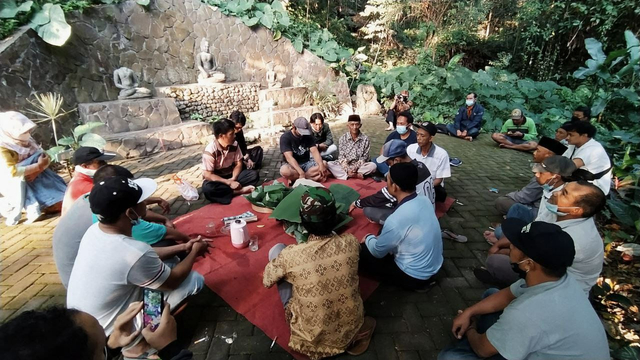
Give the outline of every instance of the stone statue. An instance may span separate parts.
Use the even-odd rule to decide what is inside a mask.
[[[115,86],[121,90],[118,97],[121,100],[126,99],[147,98],[152,96],[151,92],[149,89],[142,87],[138,87],[139,83],[138,78],[132,70],[126,67],[120,67],[114,71],[113,76]]]
[[[282,88],[282,84],[279,80],[278,82],[278,77],[277,73],[274,71],[274,67],[272,63],[267,66],[266,78],[268,86],[269,89],[274,88]]]
[[[195,64],[199,70],[198,79],[198,83],[219,83],[224,82],[226,77],[224,73],[217,71],[217,67],[213,55],[209,51],[209,43],[207,39],[203,38],[201,42],[201,52],[196,55],[196,59]]]
[[[356,92],[356,105],[357,113],[361,115],[379,115],[381,111],[381,106],[377,99],[377,93],[374,87],[375,86],[362,84],[358,86]]]

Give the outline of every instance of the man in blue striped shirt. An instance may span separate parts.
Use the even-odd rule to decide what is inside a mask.
[[[412,163],[399,163],[392,166],[387,176],[387,190],[398,200],[398,205],[393,212],[386,220],[379,236],[369,235],[365,236],[365,242],[361,247],[359,266],[361,272],[368,274],[383,281],[392,283],[411,290],[425,290],[434,282],[432,278],[439,270],[443,263],[443,247],[440,228],[433,206],[429,198],[416,195],[416,186],[418,179],[418,170]]]

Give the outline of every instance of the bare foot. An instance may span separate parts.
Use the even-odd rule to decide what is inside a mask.
[[[394,129],[394,128],[390,126],[390,127],[385,128],[385,131],[393,131]]]
[[[474,139],[470,136],[466,136],[465,138],[464,136],[464,139],[470,142],[474,141],[472,140]]]
[[[488,230],[483,233],[483,235],[484,237],[487,242],[492,245],[496,243],[498,240],[496,237],[494,232]]]
[[[249,194],[255,190],[255,186],[245,186],[240,189],[240,194]]]
[[[358,179],[362,179],[361,180],[365,178],[363,174],[359,173],[356,173],[356,175],[354,177]]]

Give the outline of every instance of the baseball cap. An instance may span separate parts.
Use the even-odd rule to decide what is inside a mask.
[[[328,189],[319,187],[310,187],[305,191],[301,197],[301,203],[300,214],[302,219],[307,222],[317,223],[322,222],[332,217],[336,212],[335,198]]]
[[[106,153],[94,147],[83,147],[78,148],[73,155],[73,165],[79,165],[84,164],[90,162],[94,160],[99,160],[108,161],[114,158],[117,155],[114,153]]]
[[[557,155],[563,155],[565,151],[566,153],[567,147],[558,141],[554,139],[544,136],[543,135],[538,142],[538,146],[544,147],[545,148],[551,151]]]
[[[157,184],[153,179],[145,178],[135,179],[135,180],[120,176],[110,177],[94,185],[89,196],[89,200],[91,211],[98,216],[98,219],[104,218],[113,219],[118,217],[128,209],[145,200],[151,196],[157,190]]]
[[[418,171],[417,166],[410,162],[408,163],[398,163],[394,165],[389,168],[389,175],[391,178],[391,180],[403,190],[414,189],[418,181]]]
[[[293,125],[301,135],[311,135],[310,125],[306,118],[302,117],[299,117],[294,120]]]
[[[575,254],[575,249],[573,240],[569,234],[565,232],[557,225],[540,221],[536,221],[529,224],[520,219],[514,218],[507,218],[502,224],[502,229],[504,234],[511,243],[528,257],[537,263],[548,269],[552,270],[566,268],[571,266],[574,260]]]
[[[428,122],[422,122],[424,123],[417,124],[417,127],[422,129],[426,131],[432,136],[436,135],[437,133],[437,128],[434,123]]]
[[[383,149],[383,154],[378,157],[377,160],[378,163],[383,163],[388,159],[406,155],[406,150],[407,146],[405,142],[401,140],[397,139],[393,139],[384,144]]]
[[[533,164],[532,169],[533,172],[548,172],[561,175],[561,176],[566,177],[571,176],[572,174],[577,168],[574,162],[570,159],[566,157],[558,155],[554,155],[546,159],[541,163],[537,163]]]
[[[514,109],[511,113],[511,119],[518,119],[522,118],[523,112],[522,114],[522,110],[518,109]]]

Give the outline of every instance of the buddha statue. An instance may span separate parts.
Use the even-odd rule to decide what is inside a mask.
[[[146,98],[152,96],[151,91],[146,88],[137,86],[139,85],[138,77],[132,70],[126,67],[120,67],[114,71],[113,75],[114,83],[117,88],[121,89],[118,98],[119,100],[127,99]]]
[[[274,71],[274,67],[271,63],[267,65],[267,67],[266,78],[268,86],[269,89],[274,88],[280,88],[282,87],[282,83],[278,80],[278,76],[276,72]]]
[[[224,73],[217,71],[217,67],[213,55],[209,51],[209,43],[207,39],[203,38],[201,42],[201,52],[196,55],[196,59],[195,63],[199,71],[198,78],[198,83],[219,83],[224,82],[226,77]]]

